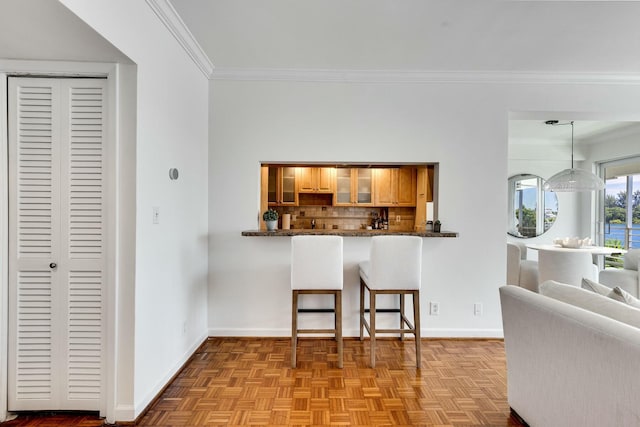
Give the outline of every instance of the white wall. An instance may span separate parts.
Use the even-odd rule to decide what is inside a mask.
[[[136,187],[135,216],[128,219],[135,224],[123,222],[118,225],[135,233],[135,264],[121,266],[135,274],[134,292],[129,288],[121,289],[121,293],[135,299],[135,307],[119,315],[120,319],[132,319],[128,332],[133,331],[133,348],[122,349],[118,356],[125,359],[124,364],[133,357],[133,377],[117,377],[128,384],[117,384],[116,420],[131,420],[138,415],[203,340],[206,336],[207,262],[207,187],[208,81],[146,3],[141,1],[109,0],[87,2],[80,0],[61,0],[64,4],[137,64],[135,182],[125,183]],[[176,181],[169,181],[168,170],[173,167],[179,168],[180,178]],[[152,207],[160,207],[160,224],[152,224]],[[116,345],[130,345],[126,337],[120,336]],[[127,325],[120,325],[124,335]]]
[[[423,333],[427,336],[500,336],[502,328],[497,288],[506,282],[506,202],[508,121],[510,112],[603,112],[613,116],[640,116],[639,90],[638,86],[570,84],[537,82],[479,83],[354,83],[241,80],[213,80],[211,91],[210,173],[209,334],[214,335],[286,335],[290,333],[289,238],[241,237],[240,231],[257,228],[259,183],[258,165],[261,161],[440,162],[440,215],[444,229],[459,232],[459,239],[425,238],[424,243],[422,306]],[[358,326],[357,311],[358,291],[357,262],[367,257],[367,238],[345,238],[345,273],[344,322],[345,334],[355,336]],[[428,316],[428,301],[440,301],[440,316]],[[484,315],[478,318],[473,315],[473,302],[484,303]],[[550,174],[549,170],[536,169],[530,171]]]

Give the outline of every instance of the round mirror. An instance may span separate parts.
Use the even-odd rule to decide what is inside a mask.
[[[521,174],[510,177],[508,181],[508,222],[508,234],[515,237],[526,238],[536,237],[544,233],[552,226],[556,219],[558,211],[558,205],[557,196],[554,192],[544,191],[543,186],[545,182],[541,177],[530,174]]]

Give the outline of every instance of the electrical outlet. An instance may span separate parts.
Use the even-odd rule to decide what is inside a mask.
[[[431,302],[430,305],[430,315],[435,316],[439,315],[439,303],[437,302]]]
[[[474,303],[474,315],[477,316],[482,316],[483,312],[483,307],[482,303]]]
[[[398,215],[396,217],[396,222],[397,224],[401,222],[401,217],[402,216]]]

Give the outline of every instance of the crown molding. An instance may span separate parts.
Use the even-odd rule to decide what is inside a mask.
[[[147,3],[187,53],[196,65],[209,80],[214,70],[214,66],[204,51],[170,2],[169,0],[146,0]]]
[[[364,83],[488,83],[517,84],[528,83],[551,84],[611,84],[634,85],[640,84],[640,74],[574,73],[526,72],[492,71],[437,71],[415,70],[375,70],[309,69],[270,68],[237,68],[217,67],[211,76],[211,80],[265,81],[333,82]]]

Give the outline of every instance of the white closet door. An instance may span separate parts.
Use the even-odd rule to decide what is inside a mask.
[[[105,220],[103,176],[106,107],[104,79],[63,79],[9,78],[9,257],[9,410],[99,410],[103,391],[104,361],[102,356],[104,345],[104,273],[105,269],[104,226]]]

